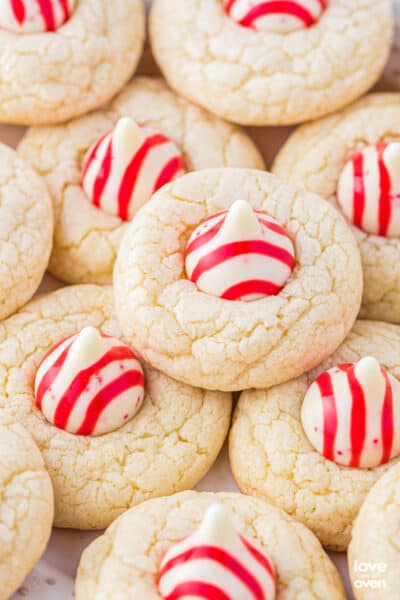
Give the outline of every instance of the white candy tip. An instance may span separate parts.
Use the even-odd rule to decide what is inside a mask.
[[[373,389],[376,385],[377,386],[381,385],[382,379],[382,375],[380,363],[376,359],[372,357],[363,357],[355,366],[355,373],[358,379],[364,383],[367,386]]]
[[[213,539],[218,540],[225,539],[232,536],[235,531],[229,515],[229,513],[225,506],[221,504],[215,503],[208,508],[206,512],[199,530],[200,535],[207,537],[207,539]]]
[[[67,361],[76,361],[84,363],[87,360],[98,355],[104,346],[104,340],[96,327],[88,326],[80,331],[73,343]]]
[[[254,210],[248,202],[243,200],[237,200],[232,205],[229,211],[222,229],[221,230],[221,234],[225,233],[231,236],[235,234],[240,238],[251,237],[261,237],[261,228]]]
[[[143,138],[143,134],[140,128],[134,120],[128,117],[123,117],[118,122],[115,128],[113,136],[113,148],[116,153],[121,153],[130,152],[140,143]]]
[[[383,153],[383,159],[388,169],[392,172],[396,172],[400,173],[400,143],[394,142],[389,144]]]

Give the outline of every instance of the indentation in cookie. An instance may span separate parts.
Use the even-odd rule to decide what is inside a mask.
[[[200,526],[193,534],[174,545],[166,554],[161,564],[159,579],[159,591],[164,600],[191,598],[204,598],[204,600],[241,600],[248,598],[254,600],[275,600],[277,591],[275,570],[269,559],[255,544],[236,531],[226,507],[221,504],[212,504],[207,510]]]
[[[181,151],[170,138],[148,127],[140,127],[132,118],[121,118],[114,129],[103,136],[89,149],[84,160],[81,175],[83,188],[91,202],[100,209],[123,220],[131,220],[138,209],[146,203],[154,192],[177,177],[184,174],[186,169]]]
[[[261,211],[254,211],[247,201],[238,200],[229,209],[213,215],[201,223],[194,231],[190,238],[185,251],[185,263],[187,276],[201,291],[228,300],[239,300],[250,301],[277,294],[281,291],[294,269],[294,248],[290,237],[278,222]]]
[[[383,464],[400,455],[400,382],[382,367],[375,358],[365,357],[356,363],[342,364],[323,373],[315,380],[306,393],[301,410],[301,417],[304,430],[312,445],[327,459],[348,467],[363,468],[371,468]]]
[[[76,4],[76,0],[3,0],[0,4],[0,29],[4,29],[13,33],[24,34],[30,34],[56,31],[70,19]]]
[[[35,375],[35,390],[36,404],[48,421],[59,428],[78,435],[95,436],[114,431],[133,418],[140,408],[144,398],[144,376],[142,368],[133,351],[126,345],[114,338],[101,333],[94,327],[85,327],[80,333],[62,340],[50,349],[41,362]]]
[[[224,8],[226,13],[241,26],[251,28],[258,31],[277,33],[287,33],[297,30],[311,27],[317,23],[327,6],[327,0],[297,0],[293,1],[281,0],[223,0]]]

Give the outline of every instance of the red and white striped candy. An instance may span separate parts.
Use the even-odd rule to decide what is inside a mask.
[[[14,33],[35,33],[52,32],[57,30],[66,22],[70,19],[77,0],[1,0],[0,5],[0,29],[4,29]]]
[[[257,31],[279,33],[288,33],[297,30],[311,27],[316,24],[327,6],[327,0],[296,0],[292,1],[282,0],[224,0],[224,7],[227,14],[241,26],[251,28]]]
[[[93,327],[86,327],[78,334],[68,337],[52,347],[42,360],[37,370],[35,378],[35,390],[36,404],[49,422],[59,428],[78,435],[95,436],[114,431],[133,418],[140,408],[144,398],[144,377],[142,368],[133,351],[119,340],[103,334]]]
[[[199,529],[193,534],[173,546],[166,554],[161,564],[159,579],[159,589],[162,599],[168,600],[274,600],[277,594],[275,571],[269,559],[258,547],[236,531],[224,506],[217,504],[210,506]]]
[[[185,172],[185,165],[180,150],[169,138],[146,127],[139,127],[131,118],[122,118],[113,130],[99,139],[88,152],[84,160],[82,171],[82,186],[91,202],[97,207],[124,220],[131,220],[138,209],[148,201],[154,192]]]
[[[371,468],[383,464],[400,455],[400,383],[389,373],[382,369],[375,358],[365,357],[357,363],[343,364],[328,370],[318,377],[308,390],[303,401],[301,417],[304,430],[314,448],[327,459],[348,467]]]
[[[346,163],[339,180],[337,194],[337,200],[342,211],[349,221],[362,230],[371,234],[387,237],[400,237],[400,143],[387,144],[383,143],[367,147]]]
[[[185,251],[185,263],[187,276],[201,291],[224,299],[250,301],[277,294],[284,286],[294,267],[294,250],[293,243],[284,229],[273,219],[260,211],[254,211],[246,201],[236,201],[230,209],[209,217],[197,227],[190,238]]]

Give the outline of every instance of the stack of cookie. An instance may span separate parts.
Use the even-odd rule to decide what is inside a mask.
[[[0,301],[0,600],[9,599],[42,555],[53,527],[105,531],[83,553],[76,583],[76,600],[195,600],[345,599],[344,584],[325,550],[347,551],[355,598],[398,599],[400,506],[400,96],[390,91],[361,97],[379,80],[389,56],[394,28],[391,0],[299,0],[292,2],[243,0],[154,0],[150,15],[150,44],[164,79],[147,75],[133,77],[145,42],[145,8],[141,0],[5,0],[0,7],[0,122],[28,126],[16,151],[0,145],[0,252],[2,268]],[[276,155],[271,174],[251,137],[240,126],[293,125],[312,120],[296,129]],[[229,466],[242,493],[202,493],[192,490],[212,467],[229,433]],[[59,289],[32,300],[46,271],[59,280]],[[273,130],[263,129],[264,145],[268,146]]]

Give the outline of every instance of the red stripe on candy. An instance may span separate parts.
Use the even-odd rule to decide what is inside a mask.
[[[246,296],[255,295],[266,295],[270,296],[278,294],[279,292],[284,286],[279,286],[271,282],[263,280],[247,280],[249,281],[244,281],[230,287],[221,294],[221,299],[232,300],[237,300]]]
[[[106,185],[110,175],[112,162],[112,137],[110,140],[98,174],[95,180],[93,190],[93,196],[92,201],[95,206],[99,207],[101,203],[101,199]]]
[[[378,156],[379,184],[379,235],[386,236],[390,225],[392,209],[391,204],[391,198],[390,194],[391,190],[391,178],[383,159],[383,153],[388,144],[378,144],[376,148]]]
[[[236,1],[237,0],[228,0],[225,5],[225,10],[228,15],[229,15],[232,8]]]
[[[160,578],[167,571],[190,560],[208,559],[216,562],[231,572],[234,576],[238,578],[244,586],[248,588],[255,600],[263,600],[265,597],[261,586],[257,580],[248,569],[241,564],[236,558],[221,548],[213,546],[208,546],[204,545],[190,549],[169,560],[163,567],[160,573]],[[210,598],[214,598],[212,595]]]
[[[153,193],[155,192],[163,186],[173,180],[179,172],[185,170],[185,166],[181,157],[178,156],[171,159],[164,167],[158,177],[153,189]]]
[[[318,385],[322,400],[323,418],[323,456],[329,460],[334,461],[335,455],[335,446],[338,424],[338,419],[336,403],[333,388],[331,376],[327,371],[317,378],[316,383]]]
[[[353,365],[347,372],[348,383],[352,399],[351,420],[350,436],[351,442],[351,460],[349,466],[354,467],[359,467],[361,455],[365,444],[366,428],[366,405],[364,391],[355,374],[355,365]]]
[[[315,20],[312,14],[306,9],[295,2],[282,0],[265,2],[253,7],[239,23],[241,26],[253,27],[256,20],[262,17],[272,14],[286,14],[295,17],[303,22],[306,27],[314,26]]]
[[[209,600],[231,600],[229,596],[221,589],[214,585],[199,581],[190,581],[177,585],[175,588],[168,596],[164,597],[164,600],[180,600],[181,598],[185,598],[189,596],[193,596],[200,599]]]
[[[240,536],[241,540],[247,549],[256,561],[268,572],[271,577],[276,587],[275,572],[269,560],[256,548],[242,536]]]
[[[365,206],[365,198],[364,175],[364,158],[362,152],[354,157],[352,161],[353,165],[353,179],[354,183],[353,192],[353,221],[355,225],[361,229]]]
[[[16,19],[21,26],[24,22],[26,17],[26,11],[25,6],[23,0],[11,0],[11,8]]]
[[[382,369],[382,373],[385,379],[386,388],[385,389],[385,394],[382,413],[381,424],[382,446],[382,455],[381,464],[388,462],[390,460],[393,447],[394,435],[394,429],[393,398],[391,382],[390,383],[389,377],[386,371]]]
[[[82,170],[81,177],[83,178],[85,177],[90,166],[93,160],[96,156],[99,148],[101,144],[104,140],[111,132],[110,131],[106,133],[105,133],[95,144],[84,162]]]
[[[52,2],[51,0],[37,0],[46,28],[46,31],[55,31],[56,28],[55,19]]]
[[[124,392],[131,387],[144,385],[144,378],[141,372],[136,370],[132,370],[124,373],[119,377],[115,379],[102,389],[99,392],[92,400],[87,409],[84,420],[77,433],[79,435],[91,435],[95,429],[96,425],[102,414],[109,404]]]
[[[214,238],[221,228],[224,222],[224,219],[220,219],[213,227],[204,233],[193,239],[190,243],[186,248],[186,256],[187,256],[201,247],[205,244],[209,242]]]
[[[66,22],[69,18],[70,15],[69,4],[68,0],[59,0],[60,5],[63,12],[63,22]]]
[[[42,403],[43,397],[46,392],[50,387],[60,371],[65,361],[67,355],[72,344],[72,341],[71,341],[53,364],[48,370],[42,379],[38,387],[36,395],[36,403],[39,409],[43,408],[42,407]]]

